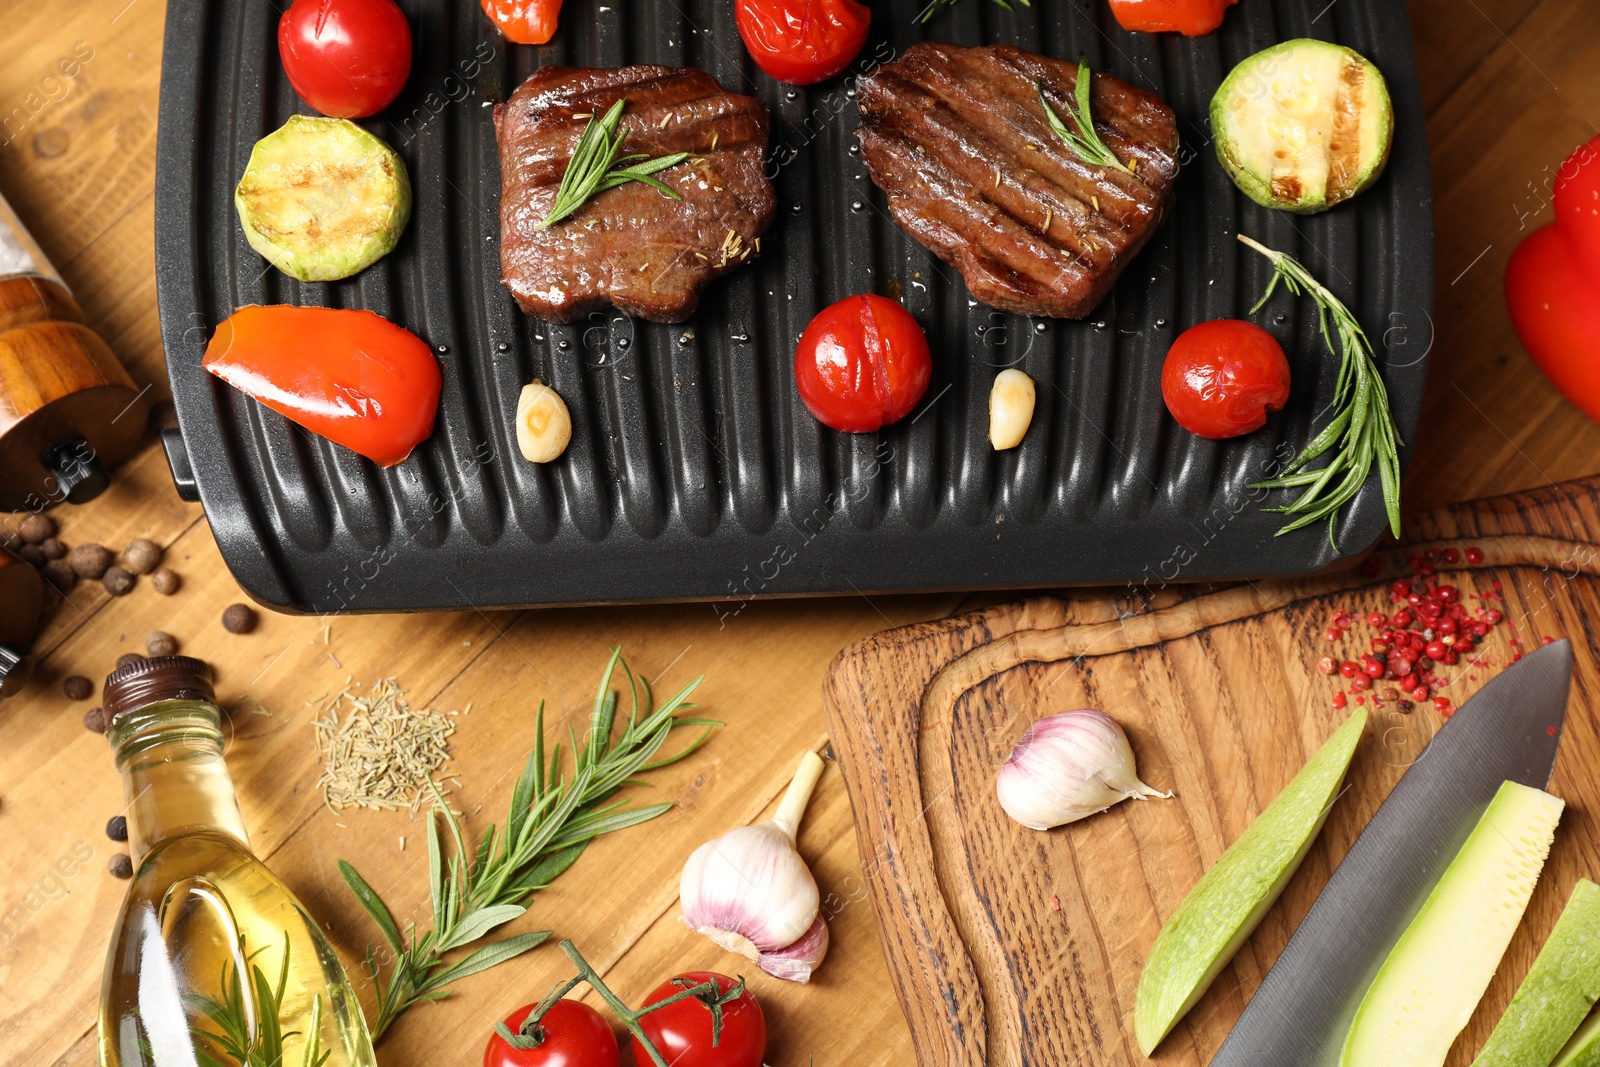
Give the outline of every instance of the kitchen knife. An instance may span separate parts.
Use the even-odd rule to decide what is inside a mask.
[[[1335,1067],[1358,1004],[1390,952],[1505,780],[1543,789],[1549,782],[1560,742],[1573,670],[1572,646],[1565,640],[1540,648],[1496,676],[1450,718],[1400,780],[1338,867],[1213,1059],[1210,1067]]]

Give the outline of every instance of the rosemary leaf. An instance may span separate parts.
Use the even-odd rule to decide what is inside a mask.
[[[1094,128],[1090,104],[1091,73],[1086,56],[1081,56],[1075,84],[1075,98],[1071,116],[1079,132],[1074,132],[1068,128],[1058,111],[1049,102],[1043,81],[1036,82],[1037,93],[1050,128],[1078,157],[1091,164],[1131,172],[1105,143]]]
[[[1303,448],[1281,476],[1252,484],[1252,488],[1275,489],[1306,488],[1292,503],[1269,510],[1295,517],[1277,532],[1280,536],[1326,518],[1330,542],[1337,551],[1336,529],[1340,511],[1361,492],[1376,463],[1390,530],[1398,538],[1400,534],[1400,503],[1399,436],[1369,339],[1350,310],[1297,260],[1240,234],[1238,240],[1267,258],[1274,268],[1268,287],[1251,312],[1260,311],[1281,281],[1290,294],[1310,296],[1316,303],[1320,332],[1329,351],[1341,359],[1335,390],[1333,419]],[[1308,471],[1306,466],[1332,449],[1336,451],[1325,467]]]
[[[673,199],[683,199],[678,193],[650,175],[680,164],[689,157],[687,153],[677,153],[651,159],[641,154],[618,158],[627,132],[617,133],[626,101],[620,98],[601,116],[591,116],[575,148],[549,212],[535,228],[545,229],[575,214],[594,195],[630,182],[642,182]]]
[[[917,19],[917,23],[926,23],[937,11],[956,5],[960,0],[930,0]],[[1009,0],[994,0],[998,5],[1008,11],[1014,10]],[[1031,6],[1030,0],[1016,0],[1023,7]]]
[[[701,681],[697,678],[658,708],[647,682],[635,676],[615,649],[603,673],[584,743],[571,734],[571,776],[564,772],[563,745],[554,745],[546,759],[543,704],[535,712],[533,748],[511,793],[511,807],[503,824],[490,827],[472,848],[458,818],[434,784],[428,836],[432,928],[402,936],[387,905],[351,865],[341,860],[340,873],[394,952],[394,962],[382,976],[369,947],[380,1006],[371,1030],[375,1040],[411,1005],[452,995],[451,982],[528,952],[549,937],[548,931],[526,932],[484,945],[478,943],[494,930],[524,914],[529,897],[571,866],[593,838],[646,822],[670,809],[670,803],[636,807],[611,797],[637,774],[675,763],[698,749],[719,722],[680,714],[694,707],[688,700]],[[689,745],[664,757],[659,754],[668,737],[681,727],[704,728]],[[620,667],[631,697],[631,712],[618,724],[618,693],[611,686]],[[469,948],[473,950],[450,962],[445,955]]]

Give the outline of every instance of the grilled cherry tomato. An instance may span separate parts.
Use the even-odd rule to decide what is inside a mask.
[[[413,40],[407,19],[394,0],[296,0],[280,19],[278,33],[279,54],[292,87],[309,105],[326,115],[339,118],[357,118],[373,115],[389,105],[400,93],[410,73]]]
[[[866,433],[898,420],[910,412],[925,393],[931,377],[932,363],[926,336],[914,318],[896,302],[877,295],[865,294],[846,298],[822,310],[805,329],[798,344],[795,364],[796,382],[801,399],[817,419],[835,430]]]
[[[747,988],[734,999],[721,1006],[722,1023],[719,1041],[713,1044],[712,1009],[700,999],[692,997],[639,1018],[641,1029],[671,1067],[761,1067],[766,1047],[766,1029],[763,1011]],[[655,989],[646,1000],[646,1006],[667,998],[692,985],[714,980],[725,994],[737,984],[736,980],[715,972],[691,972],[675,976]],[[653,1062],[637,1038],[631,1040],[635,1065],[649,1067]]]
[[[609,1025],[597,1010],[581,1002],[562,998],[555,1003],[534,1028],[535,1032],[523,1035],[540,1040],[537,1047],[525,1049],[513,1048],[497,1031],[492,1034],[484,1052],[483,1067],[619,1067],[620,1057],[619,1046]],[[515,1011],[503,1021],[513,1035],[519,1035],[524,1022],[538,1004],[530,1004]]]
[[[808,85],[830,78],[845,69],[860,52],[866,41],[871,19],[870,9],[855,0],[736,0],[736,21],[741,37],[754,60],[768,75],[788,84]]]
[[[240,308],[217,328],[203,358],[204,369],[296,423],[385,466],[398,464],[432,433],[442,382],[439,366],[427,344],[410,332],[367,310],[251,305]]]
[[[539,45],[549,43],[556,31],[562,0],[481,0],[482,9],[505,38],[513,43]]]
[[[1265,423],[1267,413],[1282,409],[1290,390],[1290,368],[1281,346],[1265,329],[1243,320],[1223,319],[1199,324],[1181,333],[1170,348],[1163,367],[1162,392],[1169,411],[1181,426],[1199,436],[1215,439],[1229,438],[1256,430]]]
[[[1125,30],[1151,32],[1178,32],[1187,36],[1200,36],[1210,33],[1220,26],[1226,10],[1239,0],[1110,0],[1110,8],[1117,21]]]
[[[1554,183],[1555,222],[1539,228],[1522,241],[1509,259],[1505,279],[1505,294],[1513,323],[1533,362],[1568,399],[1596,421],[1600,421],[1600,269],[1600,137],[1574,151],[1559,170]]]

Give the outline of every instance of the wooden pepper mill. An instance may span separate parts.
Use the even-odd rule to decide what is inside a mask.
[[[35,568],[6,549],[0,547],[0,699],[11,696],[25,685],[32,673],[34,659],[26,651],[37,629],[43,603],[43,581]]]
[[[130,456],[138,446],[149,413],[146,402],[116,357],[86,322],[71,293],[5,201],[0,196],[0,510],[37,510],[64,500],[82,504],[100,494],[109,484],[108,467]]]

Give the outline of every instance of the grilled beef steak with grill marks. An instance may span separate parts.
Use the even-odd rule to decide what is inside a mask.
[[[767,105],[753,98],[728,92],[703,71],[655,66],[631,66],[618,69],[540,68],[494,111],[502,174],[501,215],[501,278],[526,313],[553,321],[570,321],[612,303],[625,313],[660,322],[679,322],[694,313],[702,285],[754,257],[775,209],[774,190],[764,171],[769,118]],[[602,115],[619,97],[627,100],[618,131],[627,131],[620,155],[662,156],[687,151],[691,158],[654,176],[683,197],[678,201],[643,183],[633,182],[594,195],[576,214],[543,230],[536,228],[550,211],[573,151],[591,115]]]
[[[1077,131],[1072,116],[1078,65],[1028,53],[1010,46],[969,47],[918,42],[896,60],[859,79],[860,145],[873,181],[886,192],[893,216],[912,236],[960,272],[973,296],[991,306],[1020,314],[1082,319],[1093,310],[1162,220],[1172,198],[1178,140],[1174,113],[1157,96],[1109,75],[1093,74],[1090,106],[1097,133],[1131,172],[1085,163],[1051,130],[1039,98],[1040,87],[1069,130]]]

